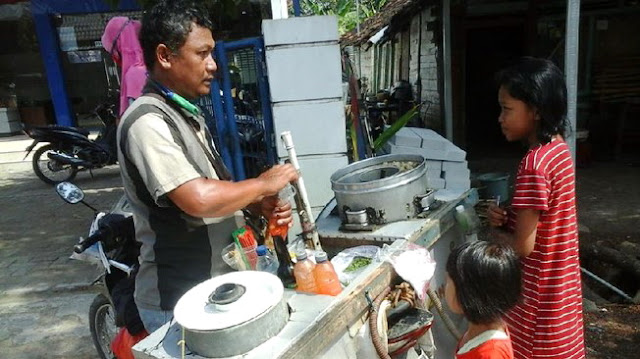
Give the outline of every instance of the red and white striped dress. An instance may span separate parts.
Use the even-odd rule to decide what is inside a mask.
[[[540,211],[534,248],[529,256],[522,259],[523,279],[523,297],[521,303],[509,313],[505,319],[509,325],[515,358],[546,358],[571,359],[585,357],[583,327],[581,278],[578,249],[578,233],[576,211],[574,166],[567,144],[560,140],[554,140],[549,143],[530,149],[521,162],[518,170],[512,202],[512,209],[534,209]],[[509,225],[512,229],[515,222],[514,212],[510,210]]]

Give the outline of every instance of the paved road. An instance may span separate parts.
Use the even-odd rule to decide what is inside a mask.
[[[43,183],[35,176],[29,162],[0,163],[0,269],[3,273],[0,277],[0,357],[7,359],[72,358],[98,358],[90,337],[88,321],[88,310],[96,290],[89,285],[99,273],[94,266],[68,258],[78,237],[86,234],[92,219],[92,211],[81,205],[70,205],[61,200],[50,186]],[[109,208],[122,193],[118,167],[112,166],[105,169],[95,170],[93,180],[88,173],[81,173],[74,182],[85,190],[87,202],[100,209]],[[4,143],[0,142],[0,153]]]

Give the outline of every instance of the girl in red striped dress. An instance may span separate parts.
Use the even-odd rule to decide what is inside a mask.
[[[549,60],[526,58],[516,65],[500,72],[497,78],[500,86],[498,96],[501,112],[499,120],[504,136],[510,141],[523,141],[530,148],[518,167],[512,201],[508,211],[497,206],[491,206],[487,212],[492,227],[505,229],[495,231],[512,245],[521,258],[522,270],[522,301],[504,317],[510,330],[515,358],[550,358],[572,359],[585,357],[583,332],[582,299],[574,180],[574,164],[568,147],[563,138],[566,122],[566,88],[562,72]]]

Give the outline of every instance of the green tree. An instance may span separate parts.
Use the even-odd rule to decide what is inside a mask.
[[[377,13],[387,2],[387,0],[359,0],[359,9],[357,9],[358,1],[354,0],[300,0],[302,13],[306,15],[334,15],[338,17],[339,30],[341,34],[348,32],[356,28],[357,24],[362,22]]]

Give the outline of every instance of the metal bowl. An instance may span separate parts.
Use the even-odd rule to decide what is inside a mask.
[[[345,223],[347,219],[345,212],[355,212],[366,210],[369,215],[370,222],[376,224],[382,224],[414,217],[416,213],[414,198],[427,192],[426,160],[421,156],[417,155],[393,154],[368,159],[353,163],[335,172],[330,179],[337,203],[339,213]]]

